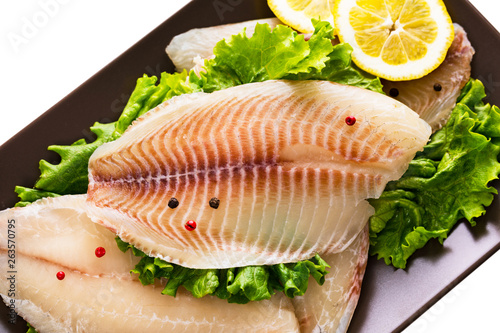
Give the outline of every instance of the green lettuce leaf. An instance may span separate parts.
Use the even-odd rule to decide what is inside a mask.
[[[371,254],[375,255],[398,268],[405,268],[409,257],[418,249],[423,247],[430,239],[436,238],[442,243],[455,224],[462,218],[467,219],[471,225],[475,225],[475,219],[484,214],[486,209],[492,202],[496,189],[490,185],[491,181],[498,178],[500,171],[498,156],[500,152],[500,108],[481,102],[485,96],[484,87],[479,80],[471,80],[464,88],[446,125],[432,136],[422,152],[418,153],[401,179],[389,183],[381,197],[370,201],[376,212],[370,219],[370,228]]]
[[[320,286],[324,283],[327,270],[330,266],[318,255],[310,259],[290,264],[280,264],[268,266],[250,266],[226,269],[192,269],[169,263],[158,258],[150,257],[133,246],[116,237],[117,246],[122,252],[133,251],[134,255],[142,258],[131,272],[138,275],[138,279],[144,285],[154,284],[156,280],[166,279],[166,284],[161,294],[175,296],[179,287],[183,287],[195,297],[199,298],[208,295],[214,295],[231,303],[245,304],[251,301],[257,301],[268,299],[277,292],[283,292],[290,298],[303,295],[307,289],[310,275]]]
[[[231,296],[227,299],[231,303],[245,304],[250,301],[257,301],[270,298],[274,293],[273,289],[269,280],[270,276],[269,267],[265,266],[249,266],[241,268],[234,269],[234,275],[228,283],[226,288]]]
[[[182,285],[187,290],[196,298],[200,298],[206,295],[214,293],[219,284],[219,280],[217,274],[219,270],[213,269],[191,269],[180,266],[176,266],[176,268],[168,279],[168,281],[162,293],[163,294],[173,296],[175,297],[177,289]]]
[[[285,76],[284,79],[303,80],[325,80],[334,82],[358,87],[371,90],[376,92],[383,93],[382,88],[382,84],[378,78],[363,71],[354,64],[351,57],[353,49],[349,44],[343,43],[334,46],[328,56],[328,60],[325,62],[325,66],[320,70],[313,68],[308,72],[302,72]]]
[[[200,84],[205,92],[210,92],[242,84],[283,78],[289,74],[308,72],[313,69],[319,70],[325,67],[325,63],[328,59],[328,55],[332,50],[333,30],[330,25],[321,23],[317,25],[316,31],[311,38],[311,43],[304,40],[304,36],[283,25],[279,25],[272,30],[268,24],[256,24],[254,36],[248,37],[244,32],[233,36],[228,41],[222,40],[215,46],[214,51],[215,58],[205,62],[206,71],[202,72]]]
[[[157,77],[153,76],[149,77],[145,74],[137,80],[136,86],[120,117],[116,123],[116,127],[113,133],[113,139],[119,138],[132,122],[140,116],[167,100],[175,96],[194,92],[200,89],[195,85],[190,85],[187,81],[187,71],[181,73],[171,74],[163,72],[158,83]]]
[[[272,30],[267,24],[257,24],[254,35],[248,38],[244,33],[233,36],[228,41],[223,40],[216,45],[214,49],[215,59],[205,60],[205,71],[200,72],[200,80],[193,75],[189,77],[193,84],[198,84],[203,91],[210,92],[246,83],[277,79],[308,80],[312,79],[327,80],[368,89],[383,93],[379,78],[370,75],[355,67],[351,61],[352,48],[346,44],[332,45],[332,41],[335,37],[331,26],[328,22],[313,20],[315,30],[309,40],[305,41],[303,35],[297,33],[288,27],[280,25]]]
[[[320,286],[325,282],[325,276],[327,273],[326,269],[328,265],[317,253],[316,256],[310,260],[301,261],[293,264],[278,264],[272,266],[272,270],[280,284],[274,288],[284,292],[286,296],[290,298],[303,295],[307,289],[309,276],[313,277]]]
[[[14,206],[18,207],[22,207],[27,205],[39,199],[46,197],[55,197],[59,196],[58,194],[50,192],[38,190],[36,189],[23,187],[21,186],[16,186],[15,191],[18,195],[21,200]]]
[[[59,145],[48,146],[48,150],[53,151],[60,155],[61,159],[60,164],[54,165],[44,160],[41,160],[39,166],[41,174],[34,187],[38,190],[62,195],[65,194],[75,194],[86,193],[88,184],[88,161],[93,152],[101,145],[112,140],[112,134],[115,128],[115,123],[105,124],[96,123],[89,129],[98,137],[95,141],[88,143],[83,139],[77,141],[71,145],[67,146]]]
[[[27,323],[28,331],[25,333],[39,333],[36,330],[31,324]]]

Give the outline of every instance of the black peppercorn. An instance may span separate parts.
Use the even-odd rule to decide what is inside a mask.
[[[219,207],[220,201],[218,198],[214,197],[210,199],[209,203],[210,207],[215,208],[213,209],[217,209]]]
[[[399,94],[399,90],[396,88],[391,88],[389,92],[390,96],[393,97],[397,97]]]
[[[171,198],[168,203],[168,207],[173,209],[177,207],[179,205],[179,201],[175,198]]]

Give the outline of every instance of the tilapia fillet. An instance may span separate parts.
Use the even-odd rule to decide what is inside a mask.
[[[3,268],[0,278],[0,294],[7,304],[14,302],[16,311],[41,333],[76,332],[98,333],[131,332],[201,332],[299,332],[299,327],[291,301],[281,293],[273,296],[268,300],[241,305],[233,304],[211,295],[197,300],[183,288],[179,289],[175,298],[161,294],[165,282],[159,282],[155,285],[144,286],[129,272],[138,260],[129,253],[121,253],[114,240],[115,235],[105,228],[92,222],[85,213],[85,194],[42,199],[26,207],[10,209],[0,212],[0,227],[5,231],[9,220],[15,221],[16,234],[15,287],[11,288],[10,274]],[[2,232],[0,236],[0,268],[8,267],[7,234]],[[99,259],[94,255],[96,247],[104,247],[107,253]],[[56,275],[60,270],[66,274],[64,280],[57,280]]]
[[[301,333],[334,332],[341,333],[347,331],[361,292],[361,287],[368,259],[369,241],[368,224],[350,245],[347,249],[339,253],[325,255],[321,256],[331,267],[323,285],[317,285],[310,276],[308,289],[305,295],[293,298],[292,301],[299,324]]]
[[[399,81],[397,82],[382,80],[385,92],[389,95],[397,95],[393,97],[406,105],[419,114],[422,119],[429,123],[434,130],[440,129],[446,122],[463,88],[470,78],[471,72],[471,62],[475,51],[467,37],[465,30],[459,24],[454,24],[455,36],[452,44],[449,49],[446,57],[442,64],[436,69],[427,75],[420,79],[408,81]]]
[[[293,262],[310,258],[317,253],[332,253],[344,250],[365,225],[373,210],[365,199],[379,197],[388,181],[400,178],[413,156],[428,141],[430,127],[407,107],[383,95],[362,89],[321,81],[268,81],[239,86],[212,93],[179,96],[154,109],[131,126],[121,138],[98,148],[89,161],[88,211],[93,220],[109,228],[125,241],[153,256],[191,268],[221,268]],[[185,226],[188,221],[196,221],[196,229],[190,230]],[[174,208],[169,207],[171,197],[180,203]],[[357,119],[354,125],[345,123],[348,116]],[[215,197],[219,204],[215,209],[208,203]]]

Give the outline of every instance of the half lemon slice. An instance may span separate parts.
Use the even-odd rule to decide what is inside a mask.
[[[314,33],[314,28],[311,21],[312,18],[327,21],[333,26],[333,16],[332,12],[334,3],[334,0],[268,0],[268,5],[278,19],[287,25],[300,32],[305,33]]]
[[[398,81],[416,79],[424,76],[439,66],[444,59],[454,37],[454,28],[450,17],[442,0],[335,0],[334,17],[336,31],[341,42],[348,42],[353,48],[352,60],[362,69],[377,76],[394,81]]]

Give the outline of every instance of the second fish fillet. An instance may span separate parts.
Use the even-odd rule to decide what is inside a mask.
[[[274,295],[270,299],[243,305],[234,304],[210,295],[197,299],[180,287],[175,298],[161,294],[165,281],[145,286],[130,271],[139,260],[129,252],[124,253],[119,250],[113,233],[89,219],[85,211],[85,195],[68,195],[55,198],[45,198],[27,206],[9,209],[0,212],[0,227],[6,231],[9,225],[15,225],[15,259],[9,259],[12,240],[6,233],[0,233],[0,267],[15,266],[15,272],[4,270],[0,273],[0,295],[5,303],[36,328],[38,333],[73,332],[99,333],[170,332],[278,332],[297,333],[299,329],[292,302],[282,293]],[[104,247],[106,254],[100,258],[95,255],[96,247]],[[58,278],[58,272],[64,272],[64,278]]]

